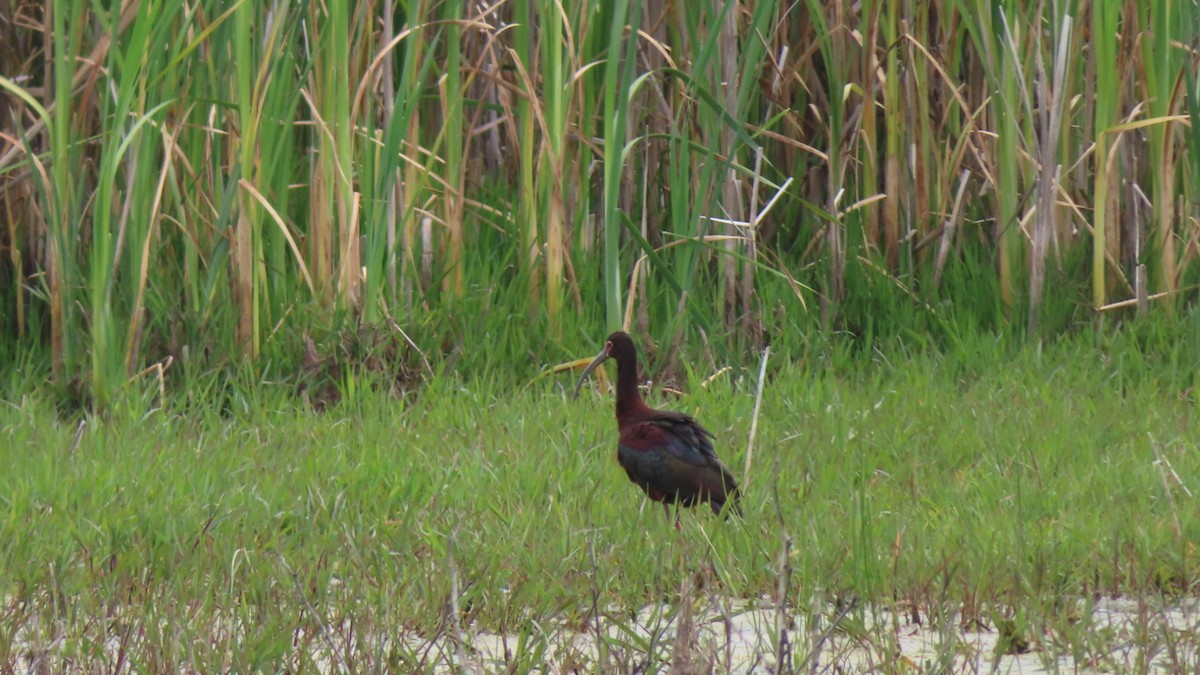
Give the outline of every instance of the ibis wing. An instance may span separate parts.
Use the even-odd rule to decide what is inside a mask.
[[[618,459],[632,481],[639,485],[652,499],[690,506],[698,501],[707,501],[715,513],[720,513],[728,498],[734,499],[733,512],[740,512],[736,504],[739,494],[738,486],[728,469],[717,457],[712,445],[713,434],[687,415],[681,413],[654,411],[654,414],[622,425],[618,451]]]
[[[634,451],[666,450],[673,457],[692,466],[707,466],[717,459],[711,443],[713,435],[689,417],[676,413],[664,413],[659,416],[638,422],[622,429],[620,444]]]

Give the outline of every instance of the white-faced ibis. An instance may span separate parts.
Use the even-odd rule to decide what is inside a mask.
[[[689,508],[699,502],[708,502],[714,513],[721,514],[728,500],[730,511],[741,514],[737,502],[740,496],[736,482],[728,469],[717,457],[711,442],[715,436],[687,414],[653,409],[641,399],[637,379],[637,351],[629,335],[618,330],[607,338],[604,348],[583,372],[575,388],[576,397],[587,375],[610,357],[618,363],[615,409],[619,432],[618,460],[632,482],[638,485],[651,499],[662,503],[670,517],[670,505],[676,503]]]

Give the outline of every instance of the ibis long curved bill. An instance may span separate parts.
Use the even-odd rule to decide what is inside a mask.
[[[585,381],[590,374],[605,361],[610,357],[609,348],[609,344],[606,343],[605,347],[595,358],[591,363],[587,365],[579,378],[575,387],[573,397],[578,398],[579,393]]]

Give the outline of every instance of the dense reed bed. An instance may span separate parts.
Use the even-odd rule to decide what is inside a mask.
[[[470,338],[486,337],[503,358],[576,353],[615,325],[630,325],[664,354],[701,342],[729,363],[756,350],[765,334],[794,355],[813,331],[843,331],[859,341],[916,330],[946,344],[963,328],[1047,335],[1138,311],[1172,313],[1187,304],[1195,274],[1197,166],[1196,8],[1189,2],[1061,2],[946,0],[931,2],[726,2],[374,1],[355,3],[128,0],[120,3],[6,1],[0,26],[0,320],[5,354],[45,353],[55,380],[101,408],[123,389],[189,357],[202,367],[299,352],[297,335],[358,324],[399,326],[437,358]],[[479,313],[505,316],[484,328]]]

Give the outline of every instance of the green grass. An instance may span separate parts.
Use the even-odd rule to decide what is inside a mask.
[[[788,603],[798,612],[822,614],[826,603],[854,599],[876,606],[907,602],[934,616],[972,606],[1014,612],[1023,625],[1063,624],[1064,604],[1095,592],[1147,598],[1190,593],[1200,575],[1198,501],[1165,473],[1165,459],[1192,494],[1200,492],[1192,369],[1156,348],[1167,338],[1147,331],[1023,348],[982,338],[947,356],[889,343],[866,358],[846,358],[827,348],[798,363],[770,363],[742,521],[724,523],[704,511],[686,515],[677,533],[616,466],[611,398],[591,391],[572,401],[567,374],[514,390],[498,378],[438,378],[403,400],[364,389],[322,414],[299,407],[284,386],[259,386],[238,415],[180,400],[150,413],[128,405],[83,425],[56,416],[51,398],[34,392],[0,401],[0,664],[63,639],[47,652],[55,669],[98,662],[105,640],[116,640],[128,665],[144,671],[314,668],[305,647],[332,641],[359,670],[429,667],[444,657],[379,637],[409,631],[429,639],[452,631],[452,596],[464,625],[527,637],[511,658],[537,664],[549,647],[543,630],[580,625],[595,612],[615,623],[652,602],[676,600],[687,580],[704,579],[706,594],[777,600],[783,522],[793,541]],[[680,383],[687,397],[652,401],[693,413],[718,436],[718,451],[740,477],[753,402],[753,382],[719,378],[703,389],[704,368]],[[15,375],[0,391],[31,391]]]

